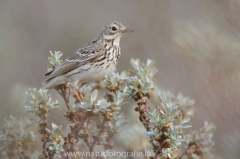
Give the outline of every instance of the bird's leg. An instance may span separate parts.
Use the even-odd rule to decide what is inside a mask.
[[[81,83],[78,89],[79,95],[80,93],[80,98],[83,99],[83,97],[82,93],[81,93],[86,85],[86,83],[82,83],[82,85]]]
[[[82,100],[79,96],[77,90],[76,92],[75,86],[73,89],[74,93],[78,99],[80,103],[81,101],[82,103]]]
[[[82,102],[82,100],[79,96],[78,92],[76,91],[75,86],[78,82],[77,80],[76,82],[72,83],[72,87],[73,91],[80,103]]]

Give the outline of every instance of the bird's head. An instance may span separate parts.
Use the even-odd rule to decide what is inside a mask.
[[[121,36],[125,33],[133,32],[134,31],[130,29],[126,29],[126,27],[119,22],[115,21],[108,23],[101,29],[101,30],[99,35],[103,38],[106,39],[114,39],[116,38],[120,40]]]

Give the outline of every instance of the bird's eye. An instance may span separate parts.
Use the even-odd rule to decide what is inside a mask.
[[[115,31],[118,29],[116,27],[112,27],[112,30]]]

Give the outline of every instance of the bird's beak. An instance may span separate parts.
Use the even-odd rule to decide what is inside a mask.
[[[125,30],[121,30],[120,32],[125,33],[135,32],[133,31],[135,30],[127,29],[123,29]]]

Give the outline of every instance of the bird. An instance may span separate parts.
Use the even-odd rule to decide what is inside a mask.
[[[73,89],[74,93],[80,102],[82,102],[82,100],[79,96],[75,88],[78,85],[80,85],[79,90],[80,94],[85,85],[91,82],[97,81],[109,73],[116,65],[121,54],[120,44],[120,40],[123,34],[133,32],[133,30],[127,28],[119,22],[115,21],[110,22],[103,26],[98,35],[90,42],[78,49],[74,54],[70,56],[66,59],[57,67],[50,71],[44,75],[48,77],[46,81],[43,86],[44,88],[49,89],[53,88],[56,86],[68,83],[71,83],[71,88]]]

